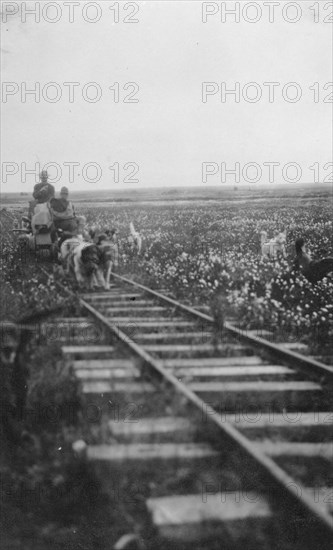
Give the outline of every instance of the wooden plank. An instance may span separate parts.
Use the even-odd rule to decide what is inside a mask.
[[[320,412],[316,411],[306,412],[298,410],[286,411],[282,411],[282,414],[272,410],[267,414],[261,410],[253,412],[241,412],[236,410],[234,414],[228,414],[224,415],[224,420],[231,423],[251,440],[261,440],[265,437],[271,439],[276,439],[280,441],[303,442],[315,442],[328,441],[332,439],[333,414],[328,412]]]
[[[265,440],[260,442],[254,442],[255,447],[262,452],[272,457],[283,456],[297,456],[315,458],[323,458],[330,461],[333,461],[333,443],[326,443],[322,442],[318,443],[302,443],[286,442],[280,441],[276,442],[269,440]]]
[[[182,417],[169,417],[145,418],[140,415],[140,410],[134,402],[132,405],[128,405],[126,410],[127,412],[123,422],[119,422],[119,418],[114,418],[107,423],[112,437],[116,439],[118,443],[171,443],[182,443],[195,441],[195,434],[198,428],[188,418]]]
[[[207,341],[207,333],[203,331],[194,331],[190,332],[174,332],[156,333],[147,334],[139,333],[135,335],[137,341],[139,340],[145,342],[154,341],[171,339],[169,340],[177,340],[193,338],[194,339],[199,339]],[[210,333],[209,336],[212,337],[214,333]]]
[[[325,403],[320,385],[311,382],[293,381],[261,381],[227,381],[223,382],[219,381],[211,382],[189,382],[185,385],[194,392],[205,402],[211,405],[222,414],[237,411],[245,415],[248,410],[251,415],[255,411],[267,412],[270,411],[276,411],[281,412],[286,409],[292,408],[292,410],[299,409],[309,410],[313,405],[314,398],[325,407]]]
[[[241,493],[232,491],[213,494],[208,494],[203,499],[203,494],[170,496],[148,499],[147,506],[153,517],[154,524],[158,526],[163,525],[181,525],[185,523],[201,523],[214,520],[223,521],[258,516],[271,516],[271,512],[267,502],[264,496],[254,492],[248,492],[248,498],[244,499]],[[254,503],[259,505],[252,506]]]
[[[163,365],[165,368],[190,367],[212,367],[229,366],[233,365],[235,366],[239,366],[262,365],[268,363],[259,356],[237,356],[235,357],[221,357],[199,358],[170,359],[163,360]]]
[[[130,369],[115,368],[111,369],[104,369],[76,369],[75,374],[79,379],[84,380],[103,380],[124,379],[139,378],[141,373],[138,370]]]
[[[87,345],[85,346],[62,346],[62,352],[67,355],[91,355],[110,354],[114,352],[114,346],[100,345],[96,346],[92,345]]]
[[[316,411],[306,412],[298,410],[286,411],[281,410],[282,414],[270,409],[269,414],[264,413],[260,410],[252,413],[244,411],[241,415],[237,409],[234,414],[228,414],[224,415],[224,420],[231,423],[251,440],[261,440],[265,437],[271,439],[277,439],[278,441],[307,442],[313,442],[328,441],[332,439],[333,414],[328,412],[320,412]]]
[[[182,417],[159,417],[155,418],[141,418],[133,422],[116,422],[110,421],[109,426],[113,434],[119,436],[140,436],[148,434],[154,435],[159,434],[174,434],[177,432],[186,432],[190,431],[193,432],[194,426],[188,418]]]
[[[82,389],[83,394],[96,394],[123,393],[127,395],[134,394],[138,394],[151,393],[156,392],[156,388],[152,384],[145,382],[118,382],[96,381],[83,382]]]
[[[284,377],[293,374],[295,371],[287,367],[271,365],[259,365],[257,366],[235,366],[227,367],[229,366],[207,367],[206,366],[200,367],[177,367],[173,369],[174,375],[178,377],[183,377],[190,376],[198,378],[203,377],[220,377],[221,379],[229,377],[243,377],[268,376],[277,377],[279,376]]]
[[[114,297],[115,298],[119,300],[129,300],[133,298],[137,299],[138,298],[142,298],[144,295],[140,293],[132,292],[125,293],[123,292],[115,293],[111,292],[104,295],[88,295],[92,297],[90,299],[89,297],[89,302],[95,301],[96,302],[105,301],[103,300],[112,301]]]
[[[141,306],[154,306],[154,302],[151,300],[138,299],[132,300],[120,300],[116,299],[118,300],[110,300],[104,301],[102,307],[103,309],[117,307],[122,307],[126,306],[128,310],[131,307],[135,308]]]
[[[119,325],[127,323],[135,324],[139,327],[152,327],[150,328],[166,326],[179,327],[193,327],[193,322],[184,321],[180,318],[151,317],[136,317],[114,317],[108,318],[108,321],[112,323],[119,323]]]
[[[234,393],[251,392],[255,393],[268,392],[275,392],[280,393],[293,391],[294,392],[310,392],[321,391],[321,386],[313,382],[303,381],[285,381],[281,382],[269,381],[248,381],[246,382],[192,382],[188,385],[192,391],[200,393]]]
[[[47,336],[62,336],[75,334],[79,334],[81,333],[85,335],[97,334],[100,332],[97,327],[95,323],[88,321],[84,323],[72,323],[54,324],[42,325],[42,335]]]
[[[157,529],[160,537],[165,539],[193,543],[202,542],[207,539],[227,536],[233,539],[249,537],[252,543],[257,533],[259,537],[258,520],[266,522],[273,516],[269,505],[264,495],[248,491],[246,500],[239,491],[237,492],[219,492],[212,494],[179,495],[147,499],[146,504],[154,525]]]
[[[308,412],[294,411],[289,413],[285,412],[284,414],[272,413],[268,414],[262,413],[258,416],[253,418],[242,415],[226,415],[225,417],[226,421],[232,422],[241,429],[252,430],[258,428],[267,428],[272,427],[294,429],[298,430],[302,427],[309,427],[318,426],[318,428],[325,426],[333,426],[333,412]]]
[[[93,337],[93,335],[88,336],[81,335],[69,334],[68,336],[54,337],[48,337],[46,342],[52,342],[57,343],[63,346],[71,346],[69,345],[76,346],[84,345],[87,343],[87,339],[91,344],[96,343],[100,343],[103,339],[100,337]]]
[[[67,336],[53,337],[52,338],[48,337],[48,339],[52,342],[57,342],[57,343],[70,345],[71,344],[77,346],[84,343],[85,342],[87,342],[87,337],[91,343],[95,342],[99,342],[103,339],[99,336],[93,337],[95,335],[88,335],[68,334]]]
[[[108,369],[110,370],[120,368],[124,369],[133,370],[135,365],[135,361],[131,359],[120,359],[109,359],[75,360],[73,363],[73,369]]]
[[[200,459],[210,457],[219,456],[219,452],[213,449],[208,444],[202,443],[137,443],[133,444],[102,445],[89,446],[87,452],[87,457],[89,460],[98,461],[119,462],[144,460],[143,461],[158,459],[164,461],[171,459]]]
[[[210,344],[206,345],[194,344],[179,344],[175,345],[171,344],[148,344],[144,346],[145,350],[149,352],[156,352],[154,353],[164,352],[173,354],[191,351],[211,351],[215,348]]]
[[[86,323],[92,325],[90,324],[95,324],[94,320],[90,317],[65,317],[63,318],[54,318],[47,324],[51,323],[49,324],[55,323],[56,325],[60,325],[65,324],[63,325],[71,324]]]
[[[149,352],[174,354],[186,352],[214,352],[214,350],[223,351],[227,350],[234,351],[244,351],[250,348],[243,345],[235,344],[230,344],[214,346],[211,344],[179,344],[175,345],[171,344],[148,344],[144,345],[144,349]]]
[[[133,313],[142,312],[160,312],[165,311],[163,312],[168,312],[168,311],[165,307],[161,306],[146,306],[132,307],[132,306],[131,302],[127,307],[114,307],[104,306],[103,310],[107,312],[108,314],[113,313],[122,313],[120,312],[128,313],[133,311]]]

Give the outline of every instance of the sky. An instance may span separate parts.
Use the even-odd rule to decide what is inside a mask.
[[[318,14],[311,7],[315,3],[301,0],[297,12],[282,2],[275,8],[274,21],[269,21],[268,7],[261,2],[202,2],[197,0],[105,2],[75,2],[74,20],[70,23],[69,2],[52,2],[46,13],[42,12],[43,2],[2,2],[2,23],[1,58],[2,62],[1,133],[2,192],[31,192],[38,171],[46,165],[57,189],[68,184],[72,190],[105,189],[139,187],[234,184],[236,175],[224,171],[234,169],[240,184],[265,183],[290,184],[292,180],[305,183],[328,180],[332,167],[332,84],[332,23],[322,21],[330,15],[320,1]],[[240,21],[235,23],[233,15],[221,20],[222,5],[232,7],[240,5]],[[234,89],[238,82],[240,91],[239,103],[230,95],[221,100],[221,88]],[[31,9],[39,3],[41,21],[33,14],[24,16],[24,7]],[[274,101],[269,103],[267,82],[276,82]],[[243,12],[244,4],[254,4],[263,10],[257,23],[249,23],[259,13],[254,5]],[[40,82],[40,99],[23,91],[35,87]],[[69,101],[69,84],[75,82],[73,103]],[[205,81],[210,93],[203,102],[202,91]],[[303,94],[298,102],[292,102],[295,92]],[[207,12],[216,11],[203,22],[203,14]],[[96,102],[88,101],[101,92],[102,96]],[[301,16],[294,24],[284,18],[291,19]],[[255,94],[262,98],[252,103]],[[51,102],[57,93],[59,101]],[[13,8],[17,13],[8,15]]]

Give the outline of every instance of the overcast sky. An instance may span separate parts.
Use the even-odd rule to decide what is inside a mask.
[[[84,12],[85,1],[76,8],[74,22],[69,23],[69,8],[57,1],[59,22],[37,21],[35,15],[27,15],[25,23],[21,9],[2,23],[2,81],[13,83],[15,94],[2,97],[2,163],[17,163],[18,173],[2,179],[2,191],[31,191],[35,179],[31,174],[23,184],[22,162],[31,170],[37,161],[42,165],[52,162],[62,168],[62,176],[56,187],[70,183],[71,190],[100,188],[222,184],[220,178],[221,162],[231,169],[238,161],[241,170],[247,163],[257,163],[263,170],[261,184],[268,180],[268,169],[263,162],[279,162],[274,177],[275,183],[283,183],[282,167],[287,163],[297,163],[302,169],[301,183],[314,181],[314,172],[308,167],[317,163],[321,182],[330,172],[328,164],[332,159],[332,103],[322,101],[333,92],[332,87],[322,88],[332,80],[332,23],[323,23],[330,11],[320,11],[318,24],[314,22],[313,2],[300,1],[301,19],[293,25],[282,18],[283,1],[276,9],[274,23],[269,22],[267,6],[257,2],[263,9],[261,20],[256,23],[245,22],[242,15],[238,24],[231,17],[223,24],[219,13],[207,17],[207,23],[202,22],[202,1],[133,1],[125,12],[123,2],[119,2],[119,23],[114,23],[114,13],[108,8],[116,2],[98,2],[101,18],[95,23],[87,22],[98,13],[92,5]],[[223,104],[220,93],[221,81],[231,88],[239,81],[241,90],[248,82],[258,82],[263,98],[254,104],[241,98],[239,104],[230,96]],[[42,87],[56,81],[62,93],[61,99],[53,104],[41,97],[39,103],[29,94],[22,103],[21,92],[24,85],[32,89],[38,81]],[[283,100],[282,87],[289,82],[297,82],[302,88],[302,97],[296,104]],[[98,102],[90,103],[82,97],[84,85],[96,81],[103,94]],[[216,82],[219,90],[202,102],[202,82]],[[268,102],[268,88],[263,82],[279,82],[273,103]],[[101,180],[93,184],[96,169],[81,171],[86,163],[99,163]],[[202,162],[211,162],[209,170],[218,172],[202,180]],[[69,89],[63,82],[77,82],[73,103],[69,103]],[[72,184],[66,162],[79,163]],[[114,102],[114,93],[107,88],[119,82],[119,103]],[[131,179],[139,179],[138,183],[124,182],[133,172],[135,165],[125,163],[137,163],[139,170]],[[108,166],[119,164],[119,182]],[[138,103],[124,103],[124,99],[131,91]],[[317,82],[319,92],[318,102],[314,102],[315,90],[308,89]],[[52,5],[45,17],[53,20],[57,14]],[[122,89],[129,82],[135,82],[139,88]],[[214,2],[209,9],[221,9],[221,2]],[[47,92],[52,99],[57,89],[49,87]],[[124,23],[125,16],[139,23]],[[48,172],[54,177],[57,170],[51,166]],[[248,88],[248,97],[253,97],[255,89]],[[286,16],[293,18],[296,12],[290,9]],[[286,174],[291,178],[295,175],[292,167]],[[248,17],[253,18],[256,13],[249,8]],[[15,169],[3,164],[1,171]],[[234,183],[233,176],[227,176],[227,183]],[[2,11],[6,11],[8,2],[2,2]],[[91,88],[85,92],[94,96],[95,90]],[[256,176],[250,167],[248,178]],[[288,88],[291,98],[296,89]],[[26,2],[32,8],[36,2]],[[231,7],[237,3],[229,1]]]

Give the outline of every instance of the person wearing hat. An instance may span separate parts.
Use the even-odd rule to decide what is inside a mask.
[[[74,233],[77,228],[77,222],[74,207],[71,201],[68,200],[69,192],[68,187],[62,187],[60,191],[60,198],[58,199],[55,198],[51,199],[50,204],[54,222],[56,228],[62,229],[65,233]]]
[[[28,217],[31,223],[31,227],[34,234],[36,230],[36,225],[44,225],[48,227],[50,231],[52,242],[56,241],[56,235],[55,226],[53,222],[53,216],[50,207],[50,201],[54,198],[55,190],[54,186],[48,182],[48,172],[44,169],[39,175],[41,181],[34,186],[33,195],[34,200],[29,201]]]
[[[48,173],[45,169],[39,174],[40,182],[34,186],[33,196],[37,203],[44,203],[49,201],[53,197],[55,193],[55,189],[53,185],[48,182]]]
[[[55,193],[55,189],[53,185],[48,182],[48,172],[44,169],[39,175],[40,179],[39,183],[35,184],[33,192],[33,200],[29,202],[29,206],[28,217],[31,219],[33,215],[46,208],[48,202],[53,198]]]
[[[67,187],[66,188],[65,186],[61,188],[60,193],[60,200],[64,206],[65,210],[67,210],[72,217],[75,217],[75,213],[73,204],[68,200],[69,195],[69,191]]]

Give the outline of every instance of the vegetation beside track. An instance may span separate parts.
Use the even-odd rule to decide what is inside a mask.
[[[61,357],[60,344],[39,339],[39,323],[47,320],[55,314],[75,316],[80,312],[75,298],[70,299],[56,287],[53,277],[47,277],[40,270],[41,264],[50,269],[48,264],[38,262],[31,256],[24,256],[18,249],[11,232],[15,220],[14,216],[1,212],[1,247],[0,290],[1,310],[0,319],[2,323],[0,381],[2,397],[0,428],[2,442],[0,455],[1,493],[1,545],[4,550],[24,549],[29,550],[67,550],[77,548],[88,550],[109,548],[111,538],[118,535],[113,526],[118,520],[100,486],[91,467],[73,453],[71,444],[80,438],[84,423],[80,411],[81,399],[77,380]],[[18,328],[10,327],[9,322],[16,323]],[[14,362],[12,355],[19,351]]]

